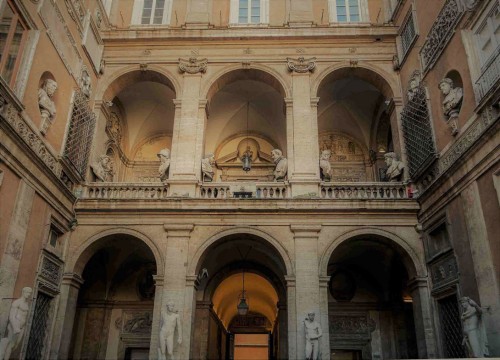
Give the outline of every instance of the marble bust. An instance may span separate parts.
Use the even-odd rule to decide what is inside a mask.
[[[11,306],[8,321],[6,336],[0,340],[0,360],[10,360],[11,352],[15,350],[21,342],[23,337],[27,320],[33,290],[29,287],[24,287],[22,290],[22,296],[16,300],[14,300]]]
[[[278,149],[272,149],[271,154],[272,158],[275,164],[274,177],[275,181],[284,181],[286,177],[287,173],[287,159],[282,155],[282,151]]]
[[[173,352],[174,348],[174,340],[175,330],[177,327],[177,343],[180,344],[182,343],[182,329],[179,314],[175,311],[173,302],[168,302],[165,309],[161,311],[159,340],[160,344],[158,350],[158,360],[174,360]]]
[[[444,114],[452,133],[452,135],[456,135],[458,132],[458,122],[457,120],[461,105],[463,97],[463,89],[460,87],[455,87],[453,81],[449,78],[445,78],[439,83],[439,87],[444,97],[442,105]]]
[[[167,148],[160,150],[157,155],[160,160],[160,165],[158,170],[160,178],[162,182],[168,179],[168,172],[170,164],[170,150]]]
[[[324,181],[329,182],[331,179],[331,163],[330,165],[331,150],[323,150],[321,154],[319,162],[321,179]]]
[[[112,159],[106,155],[102,155],[97,162],[91,165],[91,168],[96,178],[96,181],[109,182],[113,181],[114,172]]]
[[[469,357],[478,358],[482,358],[489,355],[488,344],[483,318],[483,313],[481,308],[478,304],[468,297],[461,297],[460,302],[462,309],[462,313],[461,317],[463,326],[463,342],[466,346]]]
[[[50,79],[46,79],[41,87],[38,91],[38,99],[39,107],[41,115],[41,127],[40,132],[45,135],[49,127],[52,123],[56,115],[56,106],[52,98],[54,94],[57,89],[57,84],[55,80]]]
[[[388,167],[386,171],[386,175],[387,181],[394,182],[401,181],[403,176],[404,164],[397,159],[397,155],[393,151],[388,153],[384,154],[385,162]]]
[[[205,181],[209,182],[213,181],[214,176],[215,172],[214,171],[213,166],[215,163],[215,158],[213,154],[208,154],[203,158],[201,162],[202,172],[202,180]]]
[[[322,329],[320,324],[315,319],[315,313],[310,311],[304,321],[305,337],[306,344],[305,349],[305,356],[306,360],[318,360],[320,353],[320,347],[319,340],[322,336]]]

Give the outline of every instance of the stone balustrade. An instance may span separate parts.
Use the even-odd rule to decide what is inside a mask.
[[[344,183],[340,184],[324,183],[321,184],[320,194],[320,198],[325,199],[339,199],[348,200],[352,199],[356,200],[360,199],[375,200],[385,200],[408,199],[408,191],[406,185],[401,183],[358,182],[360,183]]]
[[[167,198],[167,194],[168,186],[161,183],[92,183],[85,187],[82,196],[85,199],[127,199],[150,200],[164,199]]]
[[[210,183],[208,184],[204,184],[200,186],[199,193],[199,198],[214,199],[221,199],[230,198],[230,184],[222,184]]]

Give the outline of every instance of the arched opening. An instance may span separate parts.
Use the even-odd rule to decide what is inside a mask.
[[[160,162],[157,153],[166,148],[171,150],[175,106],[173,101],[176,97],[174,86],[164,75],[149,70],[147,71],[136,71],[124,74],[112,82],[104,94],[104,99],[112,101],[106,104],[107,110],[103,112],[106,118],[106,131],[104,143],[114,143],[118,151],[113,168],[115,181],[140,182],[160,182],[158,170]]]
[[[393,93],[390,86],[382,76],[370,70],[362,68],[341,68],[330,73],[321,82],[318,88],[319,103],[318,110],[319,148],[321,154],[325,150],[330,150],[330,175],[325,178],[335,182],[386,181],[384,154],[395,151],[393,131],[391,124],[391,115],[395,109],[392,101]],[[322,177],[325,180],[324,173]]]
[[[331,353],[338,359],[405,358],[418,358],[418,351],[413,306],[414,289],[409,286],[409,280],[415,277],[415,269],[411,259],[401,247],[388,239],[377,235],[360,235],[345,241],[334,250],[328,264],[328,274],[330,278],[328,297]]]
[[[210,105],[205,136],[204,157],[213,154],[215,161],[213,181],[237,181],[241,180],[264,181],[273,180],[274,163],[270,152],[275,148],[280,149],[286,157],[286,119],[284,111],[284,90],[280,82],[270,74],[261,70],[251,69],[240,69],[224,74],[211,85],[207,97]],[[248,150],[251,160],[251,169],[247,171],[242,170],[243,158]]]
[[[113,234],[105,237],[92,244],[87,250],[82,253],[75,266],[75,271],[80,272],[84,281],[79,290],[69,353],[68,357],[74,359],[86,359],[107,358],[120,359],[147,358],[149,354],[155,290],[155,283],[153,277],[157,272],[157,266],[153,252],[143,241],[131,235],[123,234]]]
[[[199,262],[198,270],[207,269],[208,277],[200,280],[197,287],[195,316],[192,337],[191,358],[196,359],[286,359],[288,350],[287,315],[287,304],[285,280],[286,267],[278,251],[266,241],[257,236],[249,234],[233,234],[220,239],[206,250]],[[247,313],[239,311],[238,306],[241,302],[243,297],[249,307]]]

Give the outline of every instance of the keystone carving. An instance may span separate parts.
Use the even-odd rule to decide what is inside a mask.
[[[298,59],[287,58],[287,64],[289,71],[293,72],[302,73],[306,73],[314,71],[314,70],[316,66],[316,59],[315,57],[307,59],[303,57],[299,57]]]
[[[188,60],[180,58],[179,61],[179,68],[182,74],[183,73],[194,74],[201,73],[205,73],[207,69],[208,60],[206,58],[198,60],[197,58],[193,57],[189,58]]]

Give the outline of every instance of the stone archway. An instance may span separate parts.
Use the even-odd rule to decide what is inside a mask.
[[[68,271],[65,275],[61,289],[61,303],[59,311],[65,314],[62,326],[59,358],[104,358],[108,356],[119,359],[142,354],[147,355],[150,349],[152,324],[156,315],[153,310],[157,296],[155,280],[163,268],[160,254],[149,240],[144,240],[133,231],[110,231],[99,234],[90,239],[82,245],[68,264]]]
[[[415,249],[403,240],[392,234],[374,229],[361,229],[357,231],[348,232],[332,243],[321,260],[320,272],[331,277],[327,294],[331,351],[339,357],[364,359],[373,357],[390,358],[408,358],[425,357],[432,345],[432,329],[426,321],[430,315],[427,283],[423,261]]]
[[[264,334],[267,330],[269,337],[269,359],[286,359],[288,355],[288,346],[287,291],[285,277],[287,273],[287,264],[276,247],[262,237],[250,233],[236,232],[221,237],[204,247],[195,258],[194,267],[199,270],[206,269],[209,274],[207,278],[198,279],[195,296],[194,323],[191,337],[198,340],[191,342],[191,359],[229,359],[234,347],[233,340],[236,333],[242,334],[257,333]],[[229,291],[228,283],[239,283],[239,279],[243,277],[245,272],[250,306],[249,314],[259,320],[260,326],[235,327],[235,323],[241,325],[236,309],[237,299],[224,299],[224,296],[233,296],[234,290]]]

